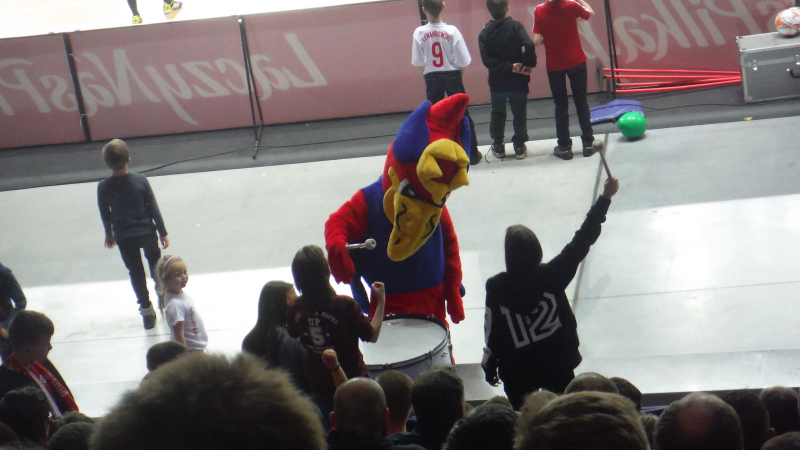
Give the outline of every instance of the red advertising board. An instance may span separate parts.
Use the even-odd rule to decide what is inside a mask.
[[[70,34],[92,138],[98,140],[120,137],[155,135],[239,127],[252,125],[238,20],[234,17],[91,31]]]
[[[0,148],[5,148],[75,142],[82,141],[84,137],[80,121],[73,83],[68,66],[62,35],[32,37],[0,40]]]

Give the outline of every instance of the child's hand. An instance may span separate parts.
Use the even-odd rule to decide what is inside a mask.
[[[513,63],[512,68],[512,73],[522,73],[522,69],[523,67],[522,63]]]
[[[375,281],[377,282],[372,283],[371,287],[374,294],[377,295],[380,300],[385,300],[385,287],[383,283],[381,282]]]
[[[160,237],[160,239],[162,249],[167,249],[169,245],[169,238],[166,236]]]
[[[618,191],[619,187],[619,180],[614,177],[609,177],[605,182],[603,191],[602,196],[610,200]]]
[[[109,249],[113,248],[116,244],[114,239],[113,236],[107,236],[105,239],[105,244],[104,242],[105,247]]]
[[[328,371],[334,371],[339,368],[339,364],[336,352],[332,349],[328,349],[323,351],[321,358],[323,365]]]

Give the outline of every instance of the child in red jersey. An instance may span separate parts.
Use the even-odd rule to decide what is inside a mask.
[[[323,250],[319,246],[309,245],[298,251],[291,265],[295,283],[302,295],[289,304],[287,315],[287,332],[292,337],[298,337],[308,353],[306,372],[312,394],[325,419],[333,409],[333,397],[336,388],[331,372],[323,365],[322,355],[325,350],[333,349],[338,356],[339,364],[348,378],[369,376],[368,372],[358,345],[358,339],[368,342],[377,342],[382,324],[385,305],[384,283],[376,282],[372,284],[372,292],[377,298],[378,304],[372,320],[365,316],[356,301],[350,297],[337,295],[330,284],[330,269]]]
[[[534,12],[533,41],[536,46],[544,44],[546,53],[546,65],[549,82],[555,105],[556,124],[558,143],[553,152],[556,156],[565,160],[572,159],[572,142],[569,131],[568,96],[565,78],[569,78],[582,135],[583,155],[587,157],[602,149],[604,143],[594,138],[587,98],[587,75],[586,58],[581,45],[577,27],[577,18],[587,20],[595,13],[584,0],[549,0],[536,7]]]

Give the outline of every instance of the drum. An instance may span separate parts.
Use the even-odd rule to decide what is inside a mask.
[[[421,315],[406,314],[388,316],[384,319],[379,338],[377,343],[361,343],[361,350],[371,378],[376,378],[381,372],[391,369],[401,371],[413,379],[421,372],[433,366],[440,365],[453,366],[449,331],[444,323],[434,318]]]

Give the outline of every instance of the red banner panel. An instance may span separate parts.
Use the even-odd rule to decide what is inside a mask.
[[[84,139],[72,81],[61,34],[0,40],[0,148],[5,148],[75,142]]]
[[[791,0],[627,0],[610,2],[613,19],[619,66],[623,68],[715,70],[740,70],[736,37],[775,31],[774,21],[778,12],[791,6]],[[608,60],[606,41],[600,41],[595,50],[604,60]],[[603,25],[602,21],[590,25],[594,30]]]
[[[71,37],[92,138],[98,140],[120,137],[156,135],[240,127],[252,124],[244,66],[240,32],[237,17],[180,22],[74,33]]]

